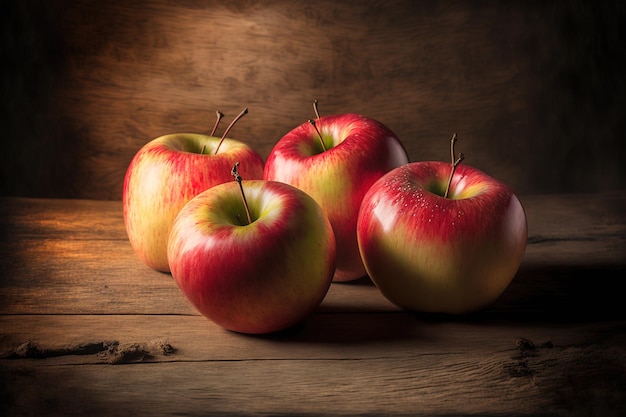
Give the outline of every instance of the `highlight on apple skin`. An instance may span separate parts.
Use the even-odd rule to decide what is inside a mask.
[[[230,171],[232,166],[237,160],[241,162],[242,175],[250,179],[262,179],[264,163],[260,155],[248,145],[237,140],[193,133],[181,133],[162,136],[147,143],[137,152],[128,167],[124,180],[122,197],[125,225],[131,246],[139,258],[151,268],[165,272],[170,271],[167,259],[167,241],[171,226],[179,210],[193,197],[203,191],[216,185],[233,180]],[[219,145],[219,153],[214,153]]]
[[[331,225],[320,206],[309,195],[294,187],[280,182],[257,180],[242,180],[240,193],[234,181],[216,186],[201,193],[188,202],[179,213],[173,225],[168,245],[168,256],[172,275],[179,287],[194,307],[202,314],[225,329],[248,334],[264,334],[286,329],[304,320],[319,306],[329,289],[335,267],[336,244]],[[250,215],[251,223],[247,222],[246,210]],[[248,211],[242,201],[242,194],[246,202]]]
[[[364,276],[366,272],[359,253],[356,234],[356,225],[359,208],[364,195],[377,179],[392,169],[409,162],[408,155],[397,136],[385,125],[373,119],[357,114],[343,114],[318,117],[315,121],[306,122],[287,133],[275,144],[265,163],[264,179],[284,182],[292,185],[311,195],[324,209],[333,227],[337,242],[337,267],[333,281],[350,281]]]
[[[475,168],[465,165],[458,165],[450,183],[448,198],[443,197],[450,175],[451,167],[449,163],[427,161],[410,163],[389,172],[372,186],[363,200],[358,219],[358,240],[360,251],[370,278],[389,301],[405,309],[425,312],[459,314],[477,311],[494,302],[508,286],[517,272],[525,252],[527,237],[527,224],[525,212],[519,200],[506,185]]]

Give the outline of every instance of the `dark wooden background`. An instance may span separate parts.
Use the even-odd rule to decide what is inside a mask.
[[[165,133],[210,131],[216,109],[232,118],[246,105],[251,111],[229,135],[251,143],[264,158],[282,134],[313,116],[312,101],[318,98],[322,114],[356,112],[378,119],[397,132],[413,160],[448,159],[448,138],[456,131],[467,162],[509,183],[519,193],[582,192],[625,188],[626,184],[624,136],[626,108],[626,7],[622,1],[336,1],[254,1],[77,0],[73,1],[1,0],[1,145],[1,195],[101,199],[120,199],[123,175],[134,153],[146,142]]]

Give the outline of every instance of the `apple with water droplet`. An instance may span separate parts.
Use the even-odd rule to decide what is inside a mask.
[[[360,252],[370,278],[389,301],[407,310],[437,313],[461,314],[480,310],[494,302],[508,286],[514,277],[524,256],[527,238],[527,224],[525,212],[520,201],[508,186],[478,169],[460,163],[462,156],[454,160],[455,134],[452,141],[452,164],[435,161],[414,162],[394,169],[379,179],[368,191],[359,212],[357,233]]]

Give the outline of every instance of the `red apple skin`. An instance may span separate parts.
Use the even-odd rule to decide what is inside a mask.
[[[414,162],[393,170],[377,181],[365,195],[358,219],[358,244],[369,276],[388,300],[405,309],[425,312],[459,314],[480,310],[495,301],[512,281],[524,256],[527,238],[527,224],[525,212],[519,200],[505,184],[472,167],[462,164],[457,167],[450,188],[449,198],[442,197],[452,168],[448,162]]]
[[[331,225],[321,208],[309,195],[287,184],[261,180],[251,181],[242,181],[253,222],[248,224],[238,185],[234,181],[219,185],[203,192],[190,201],[180,212],[174,224],[169,241],[168,252],[172,275],[181,290],[200,313],[224,328],[241,333],[256,334],[270,333],[288,328],[303,320],[319,306],[330,286],[335,266],[336,244]]]
[[[212,154],[220,138],[199,134],[188,133],[167,135],[154,139],[142,147],[135,155],[126,171],[123,187],[123,206],[125,226],[130,243],[138,257],[149,267],[164,272],[170,271],[167,259],[167,243],[171,226],[180,209],[193,197],[203,191],[216,185],[233,180],[231,169],[236,162],[240,162],[239,171],[243,178],[252,179],[262,179],[264,163],[260,155],[249,146],[242,142],[226,138],[222,144],[217,155]],[[205,154],[199,154],[206,143]]]
[[[306,122],[289,132],[276,143],[265,163],[264,179],[284,182],[293,185],[311,195],[324,209],[333,227],[337,242],[337,267],[333,281],[350,281],[364,276],[366,272],[359,253],[356,235],[356,223],[360,204],[366,192],[375,181],[392,169],[408,162],[409,158],[399,139],[389,128],[377,121],[358,114],[326,115],[316,121],[316,126],[329,146],[327,151],[322,150],[316,130],[310,123]]]

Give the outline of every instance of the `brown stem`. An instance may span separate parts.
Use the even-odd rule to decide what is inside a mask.
[[[236,162],[233,167],[231,171],[231,173],[235,178],[235,179],[238,183],[241,195],[247,216],[248,224],[252,223],[251,217],[248,204],[245,196],[242,184],[242,179],[239,173],[237,168],[240,162]]]
[[[315,99],[313,105],[314,111],[316,115],[318,121],[320,119],[320,115],[318,109],[318,101],[319,100]]]
[[[452,164],[454,164],[455,158],[455,145],[458,139],[457,137],[457,133],[455,131],[452,136],[450,142],[450,159]]]
[[[319,141],[320,141],[323,151],[327,151],[327,149],[322,137],[322,136],[316,125],[316,124],[315,120],[311,119],[308,120],[308,121],[313,127],[317,133]]]
[[[242,111],[230,124],[226,129],[221,138],[218,144],[214,153],[214,154],[218,154],[219,149],[227,135],[236,122],[242,117],[249,112],[247,107],[242,110]]]
[[[214,135],[221,120],[224,116],[224,114],[219,111],[216,111],[216,117],[217,115],[216,121],[212,130],[210,134],[210,136],[214,136]]]
[[[216,130],[219,124],[221,119],[223,118],[224,114],[219,111],[216,111],[217,118],[213,128],[209,135],[212,136],[214,136]],[[200,154],[204,154],[204,153],[206,149],[206,144],[204,144],[201,149]]]
[[[465,157],[463,153],[459,153],[458,158],[457,156],[455,160],[455,146],[457,139],[457,135],[458,134],[454,133],[451,139],[451,144],[450,148],[451,154],[451,170],[444,195],[444,198],[448,198],[450,186],[457,166],[463,161]]]

